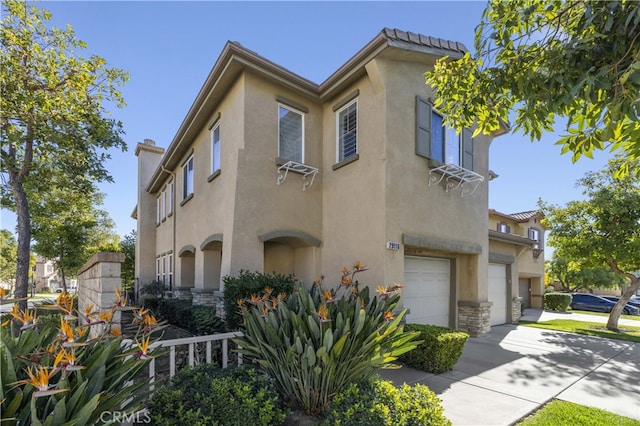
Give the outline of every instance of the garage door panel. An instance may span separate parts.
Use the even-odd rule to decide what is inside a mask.
[[[450,308],[450,261],[446,259],[425,258],[417,257],[405,257],[405,287],[403,291],[404,306],[411,311],[407,316],[407,321],[412,323],[429,324],[445,326],[449,326]]]
[[[488,299],[492,304],[490,314],[490,325],[496,325],[505,324],[507,320],[508,307],[507,294],[506,265],[502,264],[489,264],[488,277]]]

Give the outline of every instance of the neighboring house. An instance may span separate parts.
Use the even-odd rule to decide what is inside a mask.
[[[54,292],[62,287],[62,279],[59,277],[55,262],[40,256],[36,256],[36,263],[32,268],[33,276],[31,284],[32,286],[35,282],[35,292]],[[72,279],[66,278],[66,282],[68,291],[75,291],[77,288],[77,279]]]
[[[489,145],[495,135],[472,138],[469,128],[459,135],[442,126],[442,117],[432,105],[433,94],[423,76],[441,56],[461,57],[467,49],[459,43],[386,28],[320,85],[303,78],[234,42],[227,43],[166,151],[149,139],[138,145],[138,202],[132,216],[137,218],[136,275],[138,287],[154,280],[163,281],[174,297],[192,299],[194,304],[218,303],[224,288],[222,278],[246,270],[295,274],[307,286],[323,274],[327,286],[338,287],[342,269],[360,260],[370,269],[356,278],[373,289],[383,284],[404,283],[401,305],[409,309],[406,321],[455,327],[476,336],[486,333],[498,317],[489,315],[493,304],[508,312],[499,321],[512,322],[519,317],[519,307],[512,306],[519,289],[505,278],[500,295],[505,301],[492,300],[489,283],[494,241],[487,237],[488,213]],[[497,260],[506,265],[519,259],[517,248],[505,248]]]
[[[546,227],[540,222],[544,215],[539,211],[529,211],[510,214],[506,214],[489,209],[489,294],[503,291],[500,284],[505,278],[515,284],[508,287],[507,300],[512,300],[512,309],[518,309],[515,298],[519,298],[523,308],[542,308],[544,292],[544,234]],[[492,317],[492,322],[500,323],[500,319]],[[495,306],[491,309],[495,311]]]
[[[31,284],[32,286],[35,282],[35,292],[48,291],[55,291],[58,287],[60,282],[54,262],[41,256],[36,256],[36,262],[33,268],[33,280]]]

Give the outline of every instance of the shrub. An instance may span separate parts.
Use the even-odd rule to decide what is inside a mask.
[[[544,296],[544,309],[549,310],[564,312],[568,311],[572,300],[571,294],[565,293],[546,293]]]
[[[404,384],[400,388],[396,388],[392,382],[383,380],[375,376],[370,379],[357,385],[352,383],[346,389],[335,396],[328,413],[321,425],[330,426],[364,426],[377,425],[386,426],[431,425],[451,425],[450,421],[444,416],[444,410],[438,397],[428,387],[418,384],[411,386]]]
[[[242,317],[238,310],[237,301],[249,298],[253,295],[257,295],[262,296],[267,288],[274,294],[284,293],[286,296],[292,293],[296,285],[296,280],[293,275],[269,274],[241,270],[237,277],[225,276],[223,279],[225,289],[223,298],[226,316],[226,323],[229,330],[237,330],[242,322]]]
[[[461,355],[466,341],[470,335],[463,332],[454,330],[450,328],[430,325],[416,324],[405,324],[405,330],[419,332],[420,337],[423,341],[416,349],[401,356],[400,361],[413,368],[434,373],[441,373],[450,370],[455,364]]]
[[[158,305],[157,311],[159,316],[171,324],[189,331],[194,334],[198,335],[202,335],[218,333],[225,331],[225,325],[223,320],[216,316],[216,307],[193,305],[190,300],[172,299],[160,299]]]
[[[143,300],[143,306],[153,312],[157,314],[159,305],[161,299],[157,298],[148,297]]]
[[[154,298],[164,298],[165,284],[160,281],[155,280],[150,282],[143,285],[140,290],[142,294],[150,296]]]
[[[111,329],[110,319],[114,311],[124,309],[122,301],[118,299],[112,310],[99,313],[90,308],[82,313],[73,308],[73,299],[66,293],[61,293],[49,309],[57,311],[60,315],[50,315],[41,320],[33,309],[19,311],[16,304],[11,314],[11,320],[3,322],[0,332],[0,410],[3,420],[10,420],[7,424],[43,424],[47,425],[70,424],[98,424],[102,412],[117,411],[127,415],[138,410],[147,393],[148,379],[141,377],[150,359],[157,353],[149,348],[149,335],[157,324],[156,319],[141,311],[137,311],[137,332],[134,338],[138,345],[127,344],[115,329]],[[102,328],[103,333],[93,338],[89,337],[94,326]],[[78,324],[78,317],[84,317],[88,324],[82,325]],[[39,310],[46,308],[40,305]]]
[[[213,425],[217,424],[250,426],[257,425],[277,425],[282,423],[288,413],[281,406],[281,401],[270,380],[265,376],[258,373],[253,367],[234,367],[222,370],[210,364],[203,364],[192,368],[185,368],[175,375],[170,384],[157,390],[147,404],[150,415],[156,425],[174,425],[178,424],[201,425]]]
[[[267,294],[263,297],[253,296],[241,309],[246,325],[244,336],[233,339],[240,347],[239,352],[262,366],[274,380],[278,390],[285,400],[302,408],[310,415],[324,415],[332,396],[345,389],[349,384],[367,379],[380,369],[388,366],[399,355],[416,347],[416,333],[404,333],[400,321],[404,312],[394,319],[391,312],[399,300],[398,285],[388,289],[379,288],[380,298],[370,298],[368,287],[358,292],[358,283],[353,281],[354,274],[365,270],[358,262],[352,272],[345,269],[338,296],[335,291],[323,291],[319,282],[314,285],[309,293],[302,285],[288,298],[276,297]]]

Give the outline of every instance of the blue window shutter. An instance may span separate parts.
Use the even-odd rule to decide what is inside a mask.
[[[468,170],[474,170],[473,163],[473,144],[472,133],[470,129],[466,128],[462,130],[462,167]]]
[[[420,156],[430,158],[431,132],[431,116],[432,108],[431,103],[417,95],[416,100],[416,154]]]

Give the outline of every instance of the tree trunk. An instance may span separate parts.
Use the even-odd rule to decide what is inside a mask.
[[[17,219],[17,225],[18,237],[16,278],[15,287],[15,298],[20,299],[27,297],[29,288],[29,271],[30,251],[31,229],[30,219],[27,196],[21,181],[12,178],[11,183],[12,191],[15,199]],[[19,309],[26,310],[27,306],[27,299],[18,302]]]
[[[61,267],[60,269],[61,277],[61,281],[63,289],[63,292],[65,293],[69,292],[67,290],[66,281],[65,277],[64,268]]]
[[[622,314],[625,306],[631,297],[637,292],[640,287],[640,277],[630,277],[631,282],[627,289],[620,298],[610,313],[609,318],[607,324],[607,329],[618,332],[618,323],[620,315]]]

